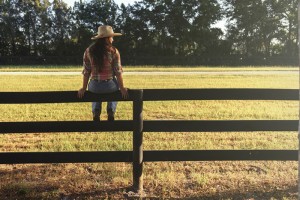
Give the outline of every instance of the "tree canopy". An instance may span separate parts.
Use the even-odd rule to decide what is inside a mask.
[[[246,1],[232,0],[148,0],[138,1],[131,5],[118,5],[112,0],[95,0],[87,1],[79,0],[69,7],[63,0],[0,0],[0,7],[0,64],[26,64],[30,63],[47,64],[82,64],[82,55],[86,47],[92,42],[90,38],[96,34],[98,25],[111,25],[116,32],[121,32],[124,36],[115,38],[115,45],[121,53],[123,64],[184,64],[188,65],[245,64],[297,64],[298,46],[297,0],[250,0]],[[227,32],[223,32],[221,28],[214,25],[224,18]],[[8,59],[18,57],[19,59]]]

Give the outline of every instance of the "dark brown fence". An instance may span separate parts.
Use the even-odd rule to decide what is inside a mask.
[[[143,120],[142,114],[144,101],[197,100],[284,100],[299,101],[299,90],[295,89],[147,89],[143,90],[129,90],[130,98],[126,100],[122,99],[119,92],[108,94],[98,95],[87,92],[83,99],[77,99],[77,91],[47,92],[0,92],[0,104],[25,104],[48,103],[63,103],[80,102],[105,101],[133,101],[133,120],[121,120],[112,122],[104,121],[99,122],[85,121],[62,121],[32,122],[0,122],[0,134],[17,133],[38,133],[59,132],[91,132],[124,131],[133,131],[133,151],[79,152],[0,152],[0,164],[39,163],[66,163],[99,162],[133,162],[133,188],[137,191],[143,191],[143,185],[142,173],[143,169],[143,162],[176,161],[221,161],[228,160],[232,161],[237,160],[282,160],[286,161],[291,160],[295,161],[298,160],[298,150],[180,150],[158,151],[143,151],[143,132],[219,132],[260,131],[298,131],[298,120],[212,120],[208,121],[204,120]]]

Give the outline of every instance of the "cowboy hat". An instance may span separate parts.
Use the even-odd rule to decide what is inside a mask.
[[[93,40],[101,38],[110,37],[116,36],[120,36],[123,34],[119,33],[114,33],[114,32],[111,26],[103,25],[105,26],[100,26],[98,27],[98,31],[97,35],[91,38]]]

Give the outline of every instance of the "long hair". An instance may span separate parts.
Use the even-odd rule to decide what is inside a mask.
[[[95,66],[98,72],[102,71],[103,66],[104,57],[108,55],[112,48],[112,44],[110,44],[108,40],[105,38],[98,38],[94,43],[90,45],[90,55],[92,59],[96,66]]]

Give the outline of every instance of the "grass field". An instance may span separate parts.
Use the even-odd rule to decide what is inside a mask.
[[[170,162],[144,163],[144,188],[148,198],[233,199],[297,199],[298,168],[297,162],[261,161],[252,162],[248,161],[222,162]],[[0,185],[0,199],[111,199],[124,198],[124,192],[132,183],[132,168],[130,164],[124,163],[101,163],[99,164],[66,164],[0,165],[1,180]],[[145,120],[166,119],[220,120],[257,119],[299,119],[299,103],[295,101],[168,101],[164,102],[144,102],[144,116]],[[210,133],[203,132],[199,133],[144,133],[144,150],[207,149],[298,149],[298,143],[297,132],[240,132]],[[0,151],[4,152],[35,151],[95,151],[132,150],[132,133],[128,132],[115,133],[60,133],[38,134],[5,134],[0,136]],[[156,88],[286,88],[299,89],[299,75],[276,74],[276,75],[191,75],[148,76],[128,75],[124,74],[125,86],[133,89]],[[0,105],[1,121],[54,121],[77,120],[91,120],[90,103],[72,103],[68,104],[8,105]],[[75,90],[80,89],[82,78],[79,72],[79,76],[3,76],[0,80],[0,91],[54,91]],[[279,67],[269,68],[265,67],[237,68],[213,67],[192,67],[187,71],[202,71],[213,70],[217,71],[236,70],[299,70],[294,67]],[[119,102],[116,118],[128,120],[132,119],[132,102]],[[173,67],[163,68],[147,66],[149,67],[128,67],[128,71],[182,71],[182,67]],[[0,71],[30,71],[30,67],[20,68],[1,67]],[[63,68],[37,67],[33,70],[59,71]],[[71,66],[64,69],[81,72],[79,68]],[[101,117],[104,121],[107,117],[103,111]]]

